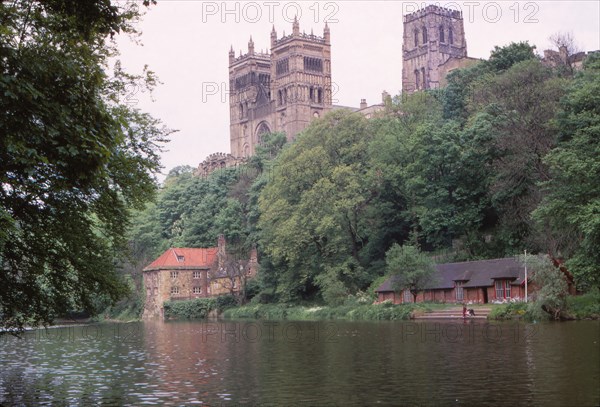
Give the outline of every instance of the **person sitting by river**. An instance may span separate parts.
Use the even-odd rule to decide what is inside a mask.
[[[468,309],[468,312],[470,317],[474,317],[475,316],[474,309],[470,308],[472,309]]]
[[[465,303],[463,303],[462,314],[463,314],[463,318],[466,318],[467,308]]]

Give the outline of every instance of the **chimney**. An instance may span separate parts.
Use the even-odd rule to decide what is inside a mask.
[[[225,237],[222,233],[218,236],[217,247],[217,256],[218,266],[219,268],[223,267],[226,259],[226,242]]]
[[[360,105],[360,109],[363,109],[367,107],[366,99],[361,99]]]
[[[250,276],[255,276],[257,271],[258,262],[257,255],[257,249],[255,244],[253,244],[250,253],[249,265],[248,263],[249,270],[248,271]]]
[[[563,45],[559,47],[559,54],[561,59],[565,64],[567,61],[568,56],[567,47]]]
[[[385,91],[382,91],[382,103],[384,103],[385,105],[386,101],[390,98],[390,96],[387,91],[383,90]]]

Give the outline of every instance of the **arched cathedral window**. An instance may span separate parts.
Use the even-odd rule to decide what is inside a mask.
[[[445,42],[444,29],[443,25],[442,27],[441,25],[439,28],[439,41],[441,42]]]
[[[427,34],[427,30],[426,27],[423,27],[422,29],[422,33],[423,43],[426,44],[428,40]]]
[[[448,38],[449,36],[449,43],[452,44],[453,44],[453,31],[451,25],[449,28]]]
[[[418,47],[419,43],[419,32],[420,31],[416,30],[414,32],[414,37],[415,47]]]

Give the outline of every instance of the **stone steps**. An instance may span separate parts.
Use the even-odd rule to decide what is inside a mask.
[[[431,311],[421,314],[415,315],[414,319],[463,319],[462,308],[453,308],[449,309],[444,309]],[[470,317],[467,315],[466,319],[487,319],[487,317],[492,310],[489,308],[483,308],[473,307],[476,316]]]

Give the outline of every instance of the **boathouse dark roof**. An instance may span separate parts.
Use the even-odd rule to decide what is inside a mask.
[[[516,257],[508,258],[439,264],[435,265],[436,271],[426,289],[452,289],[457,281],[463,281],[463,287],[485,287],[492,286],[496,279],[512,280],[512,285],[520,285],[524,280],[524,267]],[[394,291],[394,277],[391,277],[382,284],[375,292],[387,292]]]

